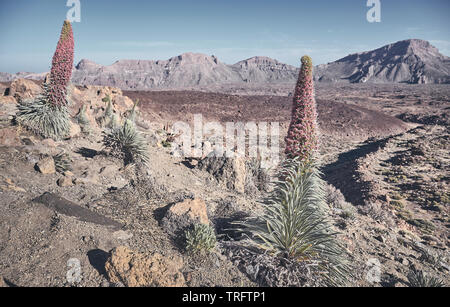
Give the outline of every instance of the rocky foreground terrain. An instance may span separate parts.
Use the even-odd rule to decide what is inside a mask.
[[[178,120],[191,121],[193,114],[201,113],[205,120],[228,121],[279,121],[281,128],[281,147],[290,116],[291,98],[288,84],[276,86],[228,87],[219,93],[184,91],[124,92],[116,88],[97,86],[70,86],[71,112],[74,117],[70,138],[58,142],[40,138],[12,123],[18,101],[36,96],[41,88],[35,81],[20,79],[0,84],[0,162],[0,284],[7,286],[269,286],[306,286],[315,284],[314,279],[294,279],[288,266],[243,250],[239,246],[240,237],[232,230],[231,222],[256,213],[261,209],[260,201],[270,189],[267,178],[248,160],[183,159],[172,156],[170,147],[172,123]],[[327,193],[331,219],[350,255],[355,274],[351,281],[353,286],[408,286],[408,273],[417,269],[450,285],[449,232],[449,113],[450,87],[446,85],[317,85],[317,94],[324,178],[328,183]],[[150,163],[146,168],[127,164],[104,153],[102,142],[102,117],[107,107],[106,96],[111,98],[119,121],[133,106],[133,101],[140,100],[137,124],[149,144]],[[193,220],[213,224],[219,243],[212,253],[200,258],[185,251],[180,231]],[[89,130],[77,124],[76,117],[82,105],[86,105]],[[66,276],[75,276],[73,259],[80,261],[81,278],[71,282]],[[380,280],[367,279],[375,263],[379,263]],[[70,170],[60,168],[61,153],[70,157]]]

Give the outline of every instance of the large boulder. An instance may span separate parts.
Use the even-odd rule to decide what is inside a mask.
[[[207,213],[207,209],[205,201],[200,199],[187,199],[183,201],[175,204],[170,207],[167,212],[162,221],[163,228],[170,233],[174,234],[194,224],[200,223],[208,225],[209,221]]]
[[[100,109],[106,109],[107,103],[104,99],[107,97],[109,97],[113,105],[114,109],[117,113],[122,114],[131,109],[134,105],[133,101],[129,98],[123,95],[122,91],[118,88],[99,86],[85,86],[80,88],[72,85],[70,92],[71,98],[75,105],[88,102],[90,103],[90,108],[98,111]],[[77,109],[78,111],[79,105]]]
[[[114,249],[110,252],[110,256],[105,265],[105,271],[111,283],[120,284],[129,287],[182,287],[186,286],[184,277],[180,271],[183,266],[183,261],[181,257],[165,257],[158,253],[154,253],[144,254],[133,251],[126,247],[121,246]]]
[[[63,187],[69,187],[74,185],[73,182],[73,178],[70,176],[64,176],[60,178],[59,178],[57,182],[58,186]]]
[[[68,137],[70,138],[74,138],[80,135],[81,133],[81,129],[80,125],[79,125],[75,123],[71,122],[70,124],[70,128]]]
[[[42,92],[42,88],[35,82],[31,80],[25,79],[15,79],[17,80],[13,81],[10,87],[8,96],[11,96],[17,99],[19,102],[25,99],[29,99],[34,97],[41,93]]]
[[[224,157],[218,157],[214,154],[210,154],[199,162],[197,167],[202,170],[206,171],[213,175],[218,181],[224,182],[229,189],[234,190],[240,193],[245,193],[246,172],[246,168],[245,159],[241,157],[230,158]]]
[[[37,170],[41,173],[44,174],[52,174],[56,173],[56,170],[54,160],[52,157],[46,157],[38,162],[36,165]]]

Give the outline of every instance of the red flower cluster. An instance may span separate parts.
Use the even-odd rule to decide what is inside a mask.
[[[74,42],[72,28],[70,22],[66,20],[63,25],[59,42],[53,57],[50,75],[50,82],[48,86],[47,92],[50,103],[56,106],[62,106],[67,104],[66,95],[67,97],[67,86],[69,83],[71,78],[74,58]]]
[[[305,160],[311,157],[318,147],[318,135],[317,118],[316,103],[314,95],[313,72],[312,60],[308,55],[301,58],[302,65],[295,91],[291,121],[286,140],[286,146],[285,153],[287,157],[292,159],[298,156],[301,160]]]

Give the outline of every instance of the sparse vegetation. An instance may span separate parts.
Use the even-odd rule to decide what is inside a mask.
[[[400,201],[404,199],[403,198],[400,194],[401,193],[396,192],[392,192],[391,194],[391,198],[394,200]]]
[[[340,214],[341,217],[345,219],[353,219],[354,217],[354,213],[355,215],[354,211],[350,210],[343,210]]]
[[[389,201],[391,202],[389,203],[392,208],[393,206],[393,208],[398,210],[402,210],[405,206],[403,202],[404,201],[398,200],[391,200],[393,201]]]
[[[176,140],[176,136],[172,133],[167,132],[169,131],[163,130],[161,130],[157,133],[165,137],[166,138],[161,141],[161,145],[165,148],[170,148],[175,141]]]
[[[185,233],[186,243],[186,250],[192,252],[202,252],[204,251],[209,252],[215,248],[216,242],[216,238],[214,230],[210,225],[200,224],[195,224],[192,229],[188,229]]]
[[[411,211],[404,209],[398,209],[397,207],[397,216],[402,219],[406,221],[408,221],[412,220],[413,216],[413,213]]]
[[[270,174],[268,169],[264,169],[261,164],[261,159],[254,159],[247,160],[246,167],[246,174],[247,172],[245,187],[246,192],[253,193],[251,192],[256,192],[260,191],[265,192],[269,191],[271,180]]]
[[[106,126],[111,129],[116,129],[119,125],[118,121],[117,116],[116,114],[112,114],[112,115],[109,121]]]
[[[340,190],[335,188],[333,185],[327,184],[325,188],[326,190],[326,202],[330,208],[338,209],[342,211],[340,211],[339,216],[345,219],[353,219],[355,215],[356,211],[355,207],[351,204],[346,201],[344,196]]]
[[[409,223],[412,225],[417,227],[418,228],[423,232],[428,234],[432,234],[435,229],[436,229],[435,225],[431,222],[423,219],[409,219],[408,222]]]
[[[98,120],[100,125],[107,128],[113,129],[117,127],[117,116],[114,112],[113,104],[109,95],[108,95],[101,100],[106,103],[107,103],[107,105],[103,116]]]
[[[171,143],[172,144],[169,140],[165,139],[167,140],[163,140],[162,139],[161,144],[164,148],[168,148],[171,147]]]
[[[103,143],[106,149],[108,149],[110,154],[124,160],[125,164],[136,163],[140,162],[145,164],[150,161],[147,149],[147,143],[135,126],[128,118],[121,127],[118,127],[107,132],[104,132]]]
[[[62,173],[66,172],[67,171],[71,171],[72,169],[72,160],[69,154],[68,154],[64,152],[52,157],[54,158],[53,159],[55,164],[55,168],[57,172]]]
[[[111,96],[107,95],[103,98],[102,97],[102,101],[106,103],[112,102],[111,101],[110,97]]]
[[[426,275],[423,271],[414,269],[413,268],[407,276],[408,280],[408,285],[411,287],[429,287],[427,288],[434,287],[444,287],[445,285],[443,281],[439,279]]]
[[[136,109],[139,102],[139,99],[137,99],[134,104],[133,107],[129,112],[127,118],[134,123],[135,123],[137,116],[137,111]]]
[[[333,208],[337,208],[342,209],[347,205],[347,203],[344,196],[340,190],[335,188],[333,185],[328,184],[326,187],[326,201],[329,206]]]
[[[80,109],[80,110],[77,116],[78,123],[80,126],[82,132],[86,134],[90,134],[92,131],[90,126],[90,122],[86,114],[86,107],[84,104]]]

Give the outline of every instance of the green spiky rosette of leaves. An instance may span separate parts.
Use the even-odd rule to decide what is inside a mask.
[[[32,101],[22,102],[19,106],[19,110],[16,116],[16,122],[37,134],[47,138],[58,140],[68,136],[70,132],[70,116],[67,109],[68,101],[68,85],[70,81],[72,70],[74,54],[74,44],[72,28],[69,21],[65,21],[62,29],[61,34],[52,62],[52,66],[48,83],[44,83],[43,88],[43,93]]]
[[[103,143],[106,149],[108,149],[111,155],[124,160],[125,164],[138,163],[148,164],[149,160],[149,157],[145,140],[141,134],[136,128],[134,124],[131,120],[127,119],[121,127],[116,127],[110,131],[104,132]]]
[[[326,198],[321,174],[314,160],[303,161],[299,158],[285,160],[279,172],[279,180],[274,182],[274,189],[271,195],[262,203],[264,212],[260,217],[251,218],[240,224],[248,235],[245,244],[274,256],[301,262],[311,263],[322,276],[326,285],[345,285],[350,275],[350,271],[347,261],[347,254],[345,250],[337,241],[337,234],[333,230],[326,213],[327,209]]]
[[[32,101],[23,101],[18,107],[18,112],[15,119],[18,124],[25,127],[36,134],[46,138],[50,138],[55,140],[59,140],[69,135],[71,127],[70,120],[70,115],[66,107],[56,106],[49,103],[48,96],[46,92],[46,87],[44,84],[44,93],[40,95]]]
[[[407,276],[408,282],[409,287],[417,288],[421,287],[430,288],[439,287],[445,287],[445,282],[437,278],[424,274],[424,272],[415,268],[413,268]]]
[[[193,228],[186,230],[185,234],[186,242],[186,250],[192,252],[209,252],[213,250],[216,244],[216,237],[214,232],[214,228],[209,225],[201,224],[195,224]]]

